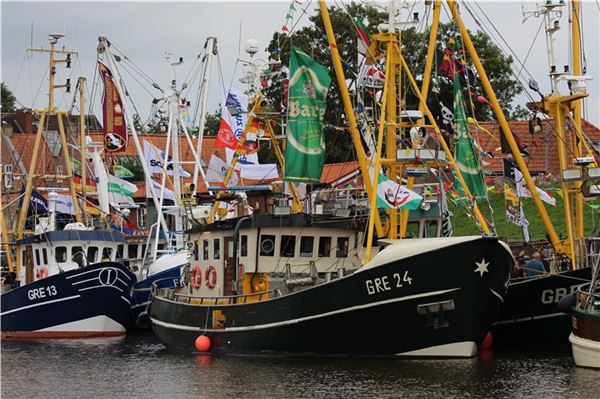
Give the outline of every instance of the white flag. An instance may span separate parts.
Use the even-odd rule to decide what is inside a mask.
[[[254,165],[242,164],[240,176],[245,179],[260,180],[266,180],[279,179],[277,164],[272,164],[260,164]]]
[[[518,197],[524,197],[531,198],[532,195],[526,184],[525,180],[521,172],[516,168],[514,168],[515,181],[516,185],[516,193]],[[536,186],[536,190],[541,200],[553,206],[556,206],[556,199],[549,195],[548,193]]]
[[[160,183],[150,179],[146,179],[146,198],[152,198],[152,194],[150,186],[149,180],[151,180],[158,200],[160,200],[161,191],[163,187]],[[163,200],[164,199],[176,201],[176,197],[174,191],[173,191],[165,187],[164,188]]]
[[[154,174],[154,173],[161,174],[163,173],[163,164],[166,158],[170,162],[172,158],[166,156],[165,152],[156,147],[148,141],[144,140],[144,156],[149,173]],[[189,178],[192,175],[186,171],[179,165],[176,166],[171,163],[167,164],[167,173],[172,176],[174,167],[178,167],[179,173],[181,177]]]
[[[423,197],[415,192],[389,179],[380,173],[377,191],[376,206],[379,208],[393,208],[400,209],[404,208],[413,210],[419,207],[423,199]]]
[[[224,181],[229,165],[218,157],[213,154],[211,157],[206,173],[206,180],[210,182],[222,184]],[[238,175],[234,169],[227,185],[237,185],[239,181]]]
[[[73,204],[72,196],[68,195],[57,194],[56,197],[56,211],[61,213],[74,215],[75,214],[75,210]]]

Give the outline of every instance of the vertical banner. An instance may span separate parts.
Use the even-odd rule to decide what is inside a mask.
[[[326,95],[331,81],[326,68],[319,64],[299,49],[293,46],[290,55],[290,77],[289,90],[288,121],[286,139],[285,167],[284,180],[289,181],[309,183],[319,183],[325,159],[325,144],[323,132],[323,122],[326,106]]]
[[[458,137],[455,144],[455,154],[456,163],[472,195],[478,198],[487,198],[487,196],[484,179],[477,152],[475,151],[472,138],[468,130],[467,121],[463,103],[462,89],[458,77],[454,76],[454,118],[456,126],[455,129]],[[460,185],[457,185],[458,192],[462,192]]]
[[[103,64],[99,62],[98,65],[100,75],[104,83],[103,108],[104,144],[105,151],[114,153],[119,152],[125,152],[128,139],[127,127],[125,121],[122,101],[112,79],[112,74],[108,68]]]

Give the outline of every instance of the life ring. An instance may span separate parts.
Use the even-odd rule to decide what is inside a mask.
[[[193,288],[198,288],[201,286],[202,280],[202,272],[200,267],[199,266],[195,266],[192,270],[191,275],[191,284]]]
[[[37,277],[38,281],[40,279],[47,278],[49,274],[48,269],[44,266],[37,270]]]
[[[205,283],[207,287],[211,289],[215,287],[217,279],[217,271],[215,267],[213,266],[209,266],[206,271],[205,276]]]

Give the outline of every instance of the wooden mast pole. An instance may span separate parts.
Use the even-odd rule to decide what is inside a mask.
[[[83,201],[84,205],[86,201],[86,188],[87,170],[86,147],[86,140],[85,117],[85,95],[84,86],[86,81],[86,77],[79,77],[78,81],[79,85],[80,105],[80,144],[81,166],[81,189]],[[85,212],[84,213],[84,220],[88,221],[87,220]]]

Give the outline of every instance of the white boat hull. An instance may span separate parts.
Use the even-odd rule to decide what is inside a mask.
[[[572,350],[574,359],[577,366],[595,368],[600,368],[600,342],[579,337],[572,333],[570,333],[569,340],[572,345]]]

